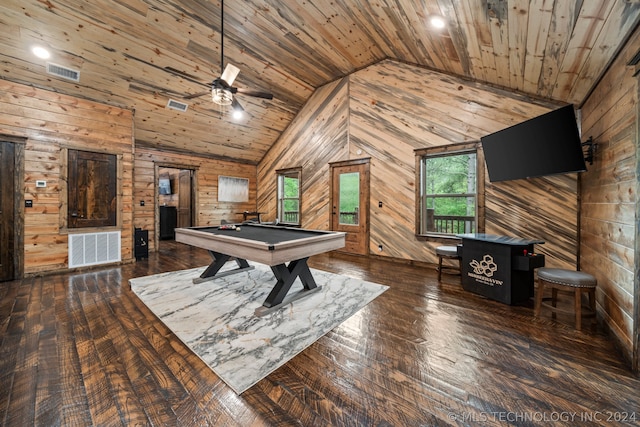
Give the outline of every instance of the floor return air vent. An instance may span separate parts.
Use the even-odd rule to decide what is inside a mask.
[[[121,251],[120,249],[121,235],[120,231],[106,232],[82,234],[70,234],[68,244],[69,268],[117,262],[121,261]]]

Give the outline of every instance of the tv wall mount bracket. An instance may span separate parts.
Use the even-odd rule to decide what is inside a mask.
[[[585,161],[589,162],[590,165],[593,165],[594,160],[594,156],[597,145],[593,140],[593,136],[590,136],[587,141],[581,144],[583,148],[585,158]],[[585,146],[587,150],[584,150]]]

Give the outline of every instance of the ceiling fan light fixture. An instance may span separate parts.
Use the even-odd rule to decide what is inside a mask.
[[[219,105],[226,106],[231,105],[233,101],[233,96],[231,91],[227,89],[223,88],[214,87],[212,90],[212,98],[213,102]]]

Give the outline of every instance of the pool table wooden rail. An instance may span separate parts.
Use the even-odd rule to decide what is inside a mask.
[[[261,263],[272,266],[342,248],[345,246],[345,232],[331,232],[316,230],[306,230],[315,233],[310,237],[276,243],[268,243],[252,240],[230,235],[219,235],[208,233],[202,230],[213,228],[209,226],[182,228],[175,229],[175,241],[240,258]],[[272,227],[276,229],[283,227]]]

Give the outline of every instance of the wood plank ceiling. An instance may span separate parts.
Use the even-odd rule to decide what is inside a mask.
[[[316,88],[381,60],[392,59],[545,98],[581,104],[638,21],[640,6],[636,1],[610,0],[228,0],[224,4],[224,60],[241,68],[234,86],[272,92],[273,100],[236,95],[248,114],[243,121],[233,121],[229,107],[219,107],[207,95],[185,101],[185,96],[207,90],[212,80],[221,74],[220,1],[191,0],[4,0],[0,5],[0,66],[4,79],[135,110],[135,143],[164,150],[238,160],[253,164],[259,162]],[[80,82],[72,82],[46,73],[46,61],[80,71]],[[427,26],[428,17],[435,14],[446,17],[446,28],[436,31]],[[33,45],[42,45],[53,52],[49,60],[37,59],[30,51]],[[180,112],[166,108],[169,99],[189,103],[188,111]],[[0,104],[1,113],[19,114]]]

